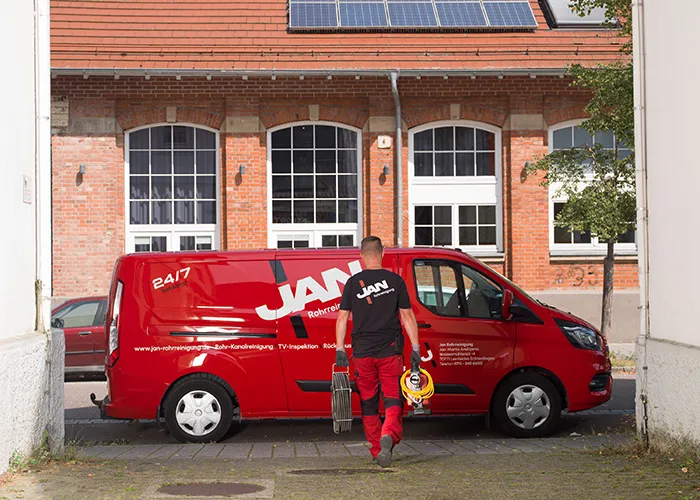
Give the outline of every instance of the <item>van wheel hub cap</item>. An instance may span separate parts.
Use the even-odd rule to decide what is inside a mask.
[[[545,392],[539,387],[532,385],[522,385],[511,392],[506,401],[506,412],[508,417],[513,424],[522,429],[531,430],[541,426],[548,420],[551,413],[551,402]]]
[[[209,434],[217,428],[221,419],[221,407],[216,397],[206,391],[191,391],[183,396],[178,403],[176,409],[176,419],[178,424],[183,431],[190,435],[197,436],[203,436]]]

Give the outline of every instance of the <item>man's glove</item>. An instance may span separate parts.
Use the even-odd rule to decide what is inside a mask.
[[[412,371],[415,371],[414,372],[419,370],[419,365],[421,360],[420,353],[420,348],[418,345],[414,345],[413,348],[411,356],[411,361]]]
[[[336,350],[336,358],[335,362],[336,366],[341,367],[349,367],[349,359],[345,351],[343,350]]]

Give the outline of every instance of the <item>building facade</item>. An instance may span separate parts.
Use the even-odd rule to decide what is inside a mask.
[[[643,441],[656,449],[683,449],[696,454],[700,443],[700,432],[696,416],[700,406],[695,396],[700,375],[700,338],[692,312],[700,294],[694,285],[699,270],[693,266],[680,275],[671,268],[686,250],[694,248],[700,239],[695,231],[681,230],[684,224],[677,214],[688,214],[692,228],[692,200],[700,178],[696,165],[690,125],[700,107],[693,97],[699,71],[696,65],[685,66],[679,75],[675,70],[686,52],[671,49],[692,41],[692,22],[700,13],[700,5],[690,0],[678,1],[670,12],[663,1],[635,2],[634,9],[636,148],[639,227],[642,238],[640,242],[641,327],[637,345],[637,424]]]
[[[59,452],[63,447],[64,432],[63,389],[64,346],[62,331],[49,330],[51,286],[51,221],[50,132],[49,123],[50,101],[49,35],[48,0],[31,2],[13,2],[4,6],[3,15],[0,19],[0,42],[14,48],[0,55],[1,66],[12,72],[12,78],[4,78],[0,84],[3,95],[12,97],[3,104],[3,119],[0,125],[0,147],[3,152],[0,169],[8,187],[0,200],[7,241],[0,250],[0,312],[3,318],[3,327],[0,331],[0,395],[3,401],[0,412],[3,424],[0,436],[0,475],[7,471],[11,460],[24,458],[41,445],[44,431],[48,431],[47,443],[51,451]]]
[[[589,95],[571,85],[565,69],[572,63],[590,65],[619,59],[619,41],[594,15],[581,19],[567,17],[558,0],[502,2],[407,2],[285,1],[219,3],[170,2],[167,9],[155,2],[76,5],[72,2],[52,1],[52,95],[63,111],[53,118],[54,286],[57,297],[104,293],[115,258],[126,252],[154,250],[284,248],[356,246],[364,235],[377,234],[389,245],[443,245],[460,247],[532,292],[588,290],[594,303],[602,286],[602,260],[605,249],[594,236],[553,228],[553,218],[564,202],[523,173],[526,164],[553,150],[594,141],[613,147],[612,134],[591,138],[580,127]],[[617,247],[616,288],[637,289],[636,235],[630,234]]]

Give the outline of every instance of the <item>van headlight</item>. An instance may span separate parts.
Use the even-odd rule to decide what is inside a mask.
[[[602,339],[598,333],[590,328],[580,324],[561,319],[555,318],[555,321],[568,340],[574,347],[582,349],[601,351],[603,350],[603,344]]]

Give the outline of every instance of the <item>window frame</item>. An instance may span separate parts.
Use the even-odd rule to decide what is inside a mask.
[[[503,162],[502,129],[496,126],[481,122],[466,120],[443,120],[426,123],[408,130],[408,188],[407,193],[409,246],[415,246],[415,207],[428,205],[435,206],[452,206],[452,242],[451,248],[459,248],[474,256],[502,256],[504,247],[503,200]],[[480,129],[494,134],[494,176],[437,176],[427,177],[415,175],[414,146],[415,134],[440,127],[464,127]],[[496,214],[496,245],[459,245],[459,206],[495,206]],[[476,201],[470,199],[468,194],[460,193],[467,198],[454,203],[445,201],[436,195],[429,202],[418,198],[417,192],[421,188],[439,187],[443,185],[454,186],[456,190],[472,187],[476,190],[485,191],[493,187],[494,197]]]
[[[591,233],[591,243],[555,243],[554,208],[555,203],[566,203],[569,199],[565,196],[555,196],[556,191],[561,187],[561,183],[552,183],[548,189],[548,211],[549,243],[550,255],[554,257],[559,256],[599,256],[607,254],[607,244],[603,242],[595,235]],[[554,152],[554,133],[560,130],[580,126],[586,119],[574,119],[551,125],[548,130],[548,153]],[[638,238],[637,231],[635,231],[635,243],[615,243],[615,255],[637,255],[637,244]],[[580,184],[581,189],[592,180],[587,175],[587,180]]]
[[[277,237],[284,236],[291,236],[296,237],[309,235],[309,248],[323,248],[321,244],[323,235],[342,235],[353,234],[355,241],[355,247],[359,246],[360,239],[363,233],[364,213],[363,200],[364,196],[363,155],[363,143],[362,130],[358,128],[344,123],[320,120],[301,120],[282,124],[266,130],[266,151],[267,185],[266,193],[267,209],[267,240],[269,248],[277,248]],[[291,223],[273,223],[272,205],[273,201],[272,194],[272,134],[277,131],[298,126],[313,126],[317,125],[346,129],[357,134],[357,223],[315,223],[306,225]],[[336,144],[335,152],[339,151]],[[338,171],[334,175],[338,177]],[[310,199],[315,201],[315,197]]]
[[[135,238],[143,236],[167,236],[167,246],[174,246],[167,251],[179,251],[179,236],[212,236],[212,250],[220,249],[221,208],[222,204],[221,195],[221,165],[220,130],[203,125],[186,122],[155,122],[125,130],[124,133],[124,214],[125,234],[124,249],[125,253],[135,253]],[[132,133],[161,126],[175,126],[190,127],[194,129],[200,129],[214,133],[215,139],[215,224],[209,224],[177,224],[173,223],[160,225],[148,224],[130,224],[130,154],[130,138]],[[175,177],[174,171],[169,176]],[[196,191],[196,172],[195,175],[195,187]]]
[[[411,263],[413,278],[413,286],[417,301],[420,306],[430,313],[438,317],[475,321],[490,321],[507,322],[500,314],[497,318],[491,317],[487,318],[471,316],[468,315],[468,300],[466,286],[464,280],[465,276],[463,269],[464,267],[475,273],[483,279],[500,290],[502,301],[503,294],[507,287],[480,270],[471,265],[463,262],[437,258],[412,258]],[[457,282],[457,289],[459,305],[462,315],[457,316],[444,314],[441,314],[422,301],[420,297],[418,278],[416,272],[418,261],[429,267],[441,266],[449,267],[455,275]]]

